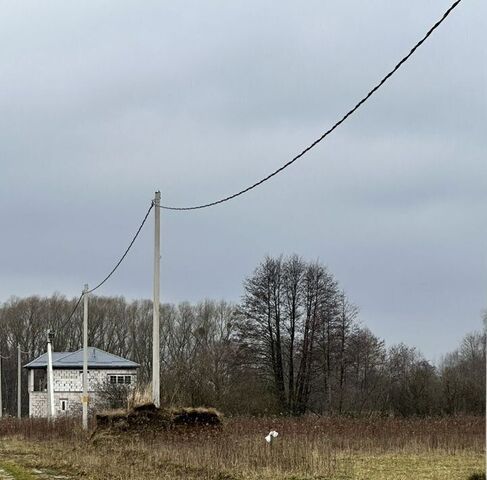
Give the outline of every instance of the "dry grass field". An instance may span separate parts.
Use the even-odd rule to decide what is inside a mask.
[[[62,477],[92,479],[210,479],[228,480],[235,479],[319,479],[326,480],[343,479],[388,480],[392,479],[461,480],[485,478],[484,449],[485,419],[476,417],[432,419],[395,419],[389,418],[361,419],[306,417],[302,418],[231,418],[225,420],[223,427],[213,430],[182,428],[153,435],[123,436],[100,436],[90,440],[79,429],[78,424],[70,420],[59,421],[49,426],[43,421],[3,419],[0,423],[0,479],[50,479]],[[272,447],[265,442],[264,437],[272,428],[280,433]]]

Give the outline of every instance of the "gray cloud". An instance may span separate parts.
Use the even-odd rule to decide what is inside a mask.
[[[216,199],[252,182],[276,168],[317,137],[369,89],[405,53],[447,7],[448,2],[423,3],[417,0],[403,4],[392,2],[279,2],[227,2],[143,3],[125,1],[69,4],[65,2],[4,2],[0,26],[0,163],[0,214],[2,218],[0,264],[0,297],[59,291],[75,296],[86,281],[94,283],[103,277],[123,250],[144,214],[155,189],[160,188],[166,203],[181,205]],[[453,348],[463,333],[480,326],[480,310],[485,307],[487,221],[485,217],[487,170],[485,159],[486,84],[485,33],[481,22],[487,7],[479,0],[463,3],[406,66],[363,109],[317,149],[267,185],[226,206],[188,214],[163,213],[162,299],[173,301],[211,297],[239,300],[241,283],[265,254],[297,253],[326,262],[361,309],[363,321],[390,343],[403,340],[422,348],[431,358]],[[138,297],[151,295],[151,227],[150,223],[121,269],[101,293]]]

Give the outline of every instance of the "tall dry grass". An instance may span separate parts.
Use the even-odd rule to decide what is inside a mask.
[[[26,440],[44,441],[59,440],[64,440],[83,441],[88,436],[81,429],[81,420],[74,417],[64,416],[51,421],[44,418],[26,418],[18,419],[14,417],[5,417],[0,419],[0,439],[3,438],[17,437]],[[93,426],[93,419],[91,423]]]
[[[175,429],[152,435],[108,437],[90,441],[79,428],[79,420],[61,419],[51,423],[45,421],[8,419],[0,422],[0,437],[26,440],[22,448],[28,445],[37,452],[36,456],[53,468],[62,466],[77,472],[86,472],[88,478],[140,479],[153,478],[259,479],[270,478],[353,478],[354,459],[365,456],[396,455],[422,456],[431,455],[432,459],[479,455],[484,451],[484,419],[475,417],[412,419],[379,418],[375,419],[328,418],[308,416],[300,418],[228,418],[221,429]],[[278,439],[271,447],[263,438],[271,429],[279,431]]]
[[[129,393],[128,399],[127,406],[129,410],[140,405],[147,404],[152,402],[152,389],[151,384],[140,384]]]

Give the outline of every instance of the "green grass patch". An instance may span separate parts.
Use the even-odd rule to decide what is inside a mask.
[[[432,480],[454,480],[485,479],[484,468],[484,456],[480,454],[459,453],[451,454],[444,452],[422,454],[405,453],[397,454],[357,457],[352,457],[354,479],[359,480],[407,480],[411,479]]]
[[[35,480],[36,476],[28,470],[23,467],[13,463],[9,462],[0,463],[0,467],[8,474],[17,480]]]

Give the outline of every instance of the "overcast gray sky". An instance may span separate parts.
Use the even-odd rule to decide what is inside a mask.
[[[240,189],[281,165],[329,127],[386,73],[446,10],[451,1],[256,1],[127,2],[3,1],[0,9],[0,217],[0,300],[33,294],[49,295],[56,291],[71,296],[78,295],[84,282],[94,285],[109,271],[126,246],[145,213],[155,190],[161,189],[164,203],[183,205],[211,201]],[[266,254],[297,254],[326,263],[361,311],[361,321],[390,344],[402,341],[418,347],[433,361],[454,348],[466,332],[481,327],[481,312],[487,305],[487,292],[486,31],[487,4],[481,0],[465,0],[395,77],[364,108],[306,157],[257,190],[224,205],[189,213],[163,212],[162,300],[172,302],[210,298],[239,301],[243,280]],[[151,296],[153,222],[149,223],[119,272],[98,293],[136,298]]]

